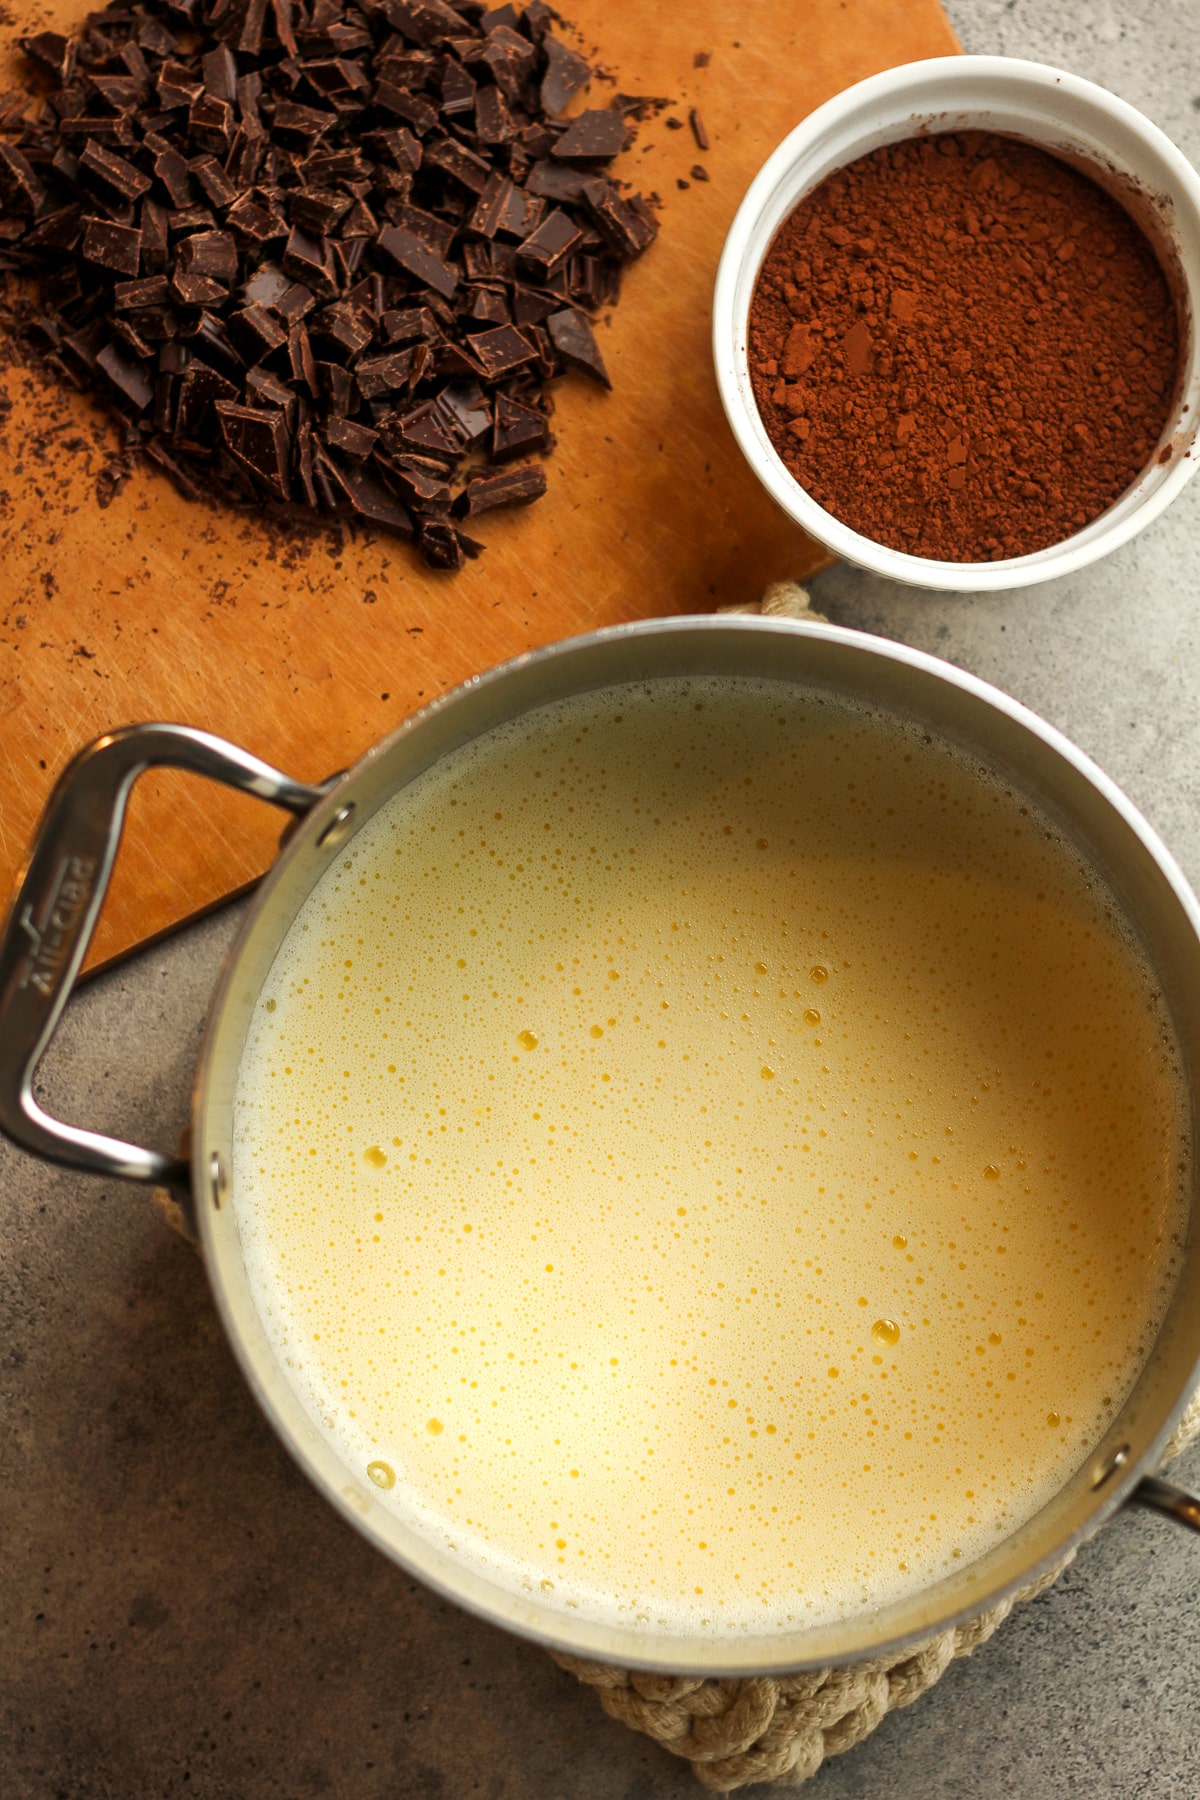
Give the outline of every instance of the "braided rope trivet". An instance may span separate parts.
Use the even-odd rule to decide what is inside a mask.
[[[792,1676],[720,1679],[644,1674],[551,1652],[557,1665],[596,1690],[605,1713],[689,1761],[701,1786],[725,1794],[757,1782],[797,1788],[811,1778],[827,1757],[848,1750],[871,1734],[890,1711],[910,1704],[939,1680],[953,1659],[968,1656],[994,1633],[1018,1601],[1031,1600],[1051,1585],[1073,1559],[1073,1551],[1037,1581],[966,1623],[934,1637],[917,1649],[848,1666],[818,1670]],[[810,607],[807,592],[793,581],[771,583],[759,604],[720,609],[725,612],[825,621]],[[1163,1462],[1170,1462],[1200,1434],[1200,1392],[1196,1393],[1166,1447]],[[155,1189],[155,1204],[167,1223],[194,1242],[181,1206],[166,1190]]]

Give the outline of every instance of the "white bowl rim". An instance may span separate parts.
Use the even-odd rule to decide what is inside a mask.
[[[713,353],[719,392],[728,420],[746,459],[778,505],[816,540],[840,558],[872,572],[917,587],[973,592],[1030,586],[1081,569],[1134,537],[1170,504],[1196,472],[1200,449],[1195,442],[1200,415],[1190,379],[1191,424],[1183,433],[1173,413],[1171,464],[1135,508],[1104,526],[1105,515],[1059,543],[1020,557],[984,562],[959,562],[921,557],[889,548],[853,530],[819,505],[788,470],[775,450],[765,455],[758,412],[738,381],[745,362],[744,320],[740,334],[735,304],[736,286],[754,249],[760,215],[793,165],[829,132],[877,102],[910,98],[915,111],[952,108],[957,90],[994,79],[1010,103],[1019,100],[1022,88],[1058,89],[1142,140],[1171,176],[1170,200],[1189,210],[1200,235],[1200,176],[1165,132],[1118,95],[1069,71],[1028,60],[998,56],[954,55],[907,63],[869,77],[841,91],[805,117],[778,145],[750,184],[729,229],[718,266],[713,299]],[[1194,339],[1200,324],[1200,272],[1188,284],[1188,327]],[[1153,457],[1142,477],[1154,470]],[[1185,368],[1188,345],[1181,348]]]

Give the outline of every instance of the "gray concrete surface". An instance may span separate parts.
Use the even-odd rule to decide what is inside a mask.
[[[258,1415],[221,1337],[198,1258],[165,1230],[137,1190],[49,1171],[0,1144],[0,1795],[13,1800],[150,1800],[169,1795],[238,1800],[334,1795],[360,1800],[678,1800],[701,1791],[672,1759],[613,1723],[539,1652],[453,1610],[375,1556],[306,1485]],[[1200,1544],[1145,1514],[1114,1521],[1052,1591],[1014,1616],[991,1643],[812,1784],[813,1800],[1058,1800],[1195,1800],[1200,1793],[1200,1655],[1195,1630]],[[841,567],[819,580],[816,601],[837,620],[928,648],[1007,688],[1071,734],[1129,791],[1200,883],[1200,718],[1197,713],[1200,482],[1154,528],[1098,569],[1043,589],[971,600],[903,591]],[[182,1127],[201,1020],[236,914],[228,912],[135,960],[79,995],[42,1078],[48,1102],[78,1120],[169,1147]],[[1125,6],[1044,0],[950,0],[966,48],[1056,60],[1122,92],[1200,162],[1200,0],[1145,0]],[[1200,1447],[1181,1466],[1200,1485]]]

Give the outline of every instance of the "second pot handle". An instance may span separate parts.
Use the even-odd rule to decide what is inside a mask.
[[[1156,1511],[1200,1534],[1200,1498],[1179,1487],[1154,1475],[1142,1479],[1130,1494],[1127,1503]]]
[[[58,779],[38,827],[28,863],[0,938],[0,1131],[22,1147],[46,1159],[90,1172],[166,1185],[186,1184],[187,1165],[176,1159],[57,1121],[43,1111],[33,1095],[32,1078],[59,1022],[92,935],[116,857],[128,796],[137,777],[152,767],[174,767],[216,780],[297,814],[308,813],[328,788],[301,784],[228,742],[199,730],[175,724],[151,723],[126,727],[98,738],[77,756]]]

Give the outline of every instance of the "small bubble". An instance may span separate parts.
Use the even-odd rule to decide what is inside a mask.
[[[906,1237],[900,1234],[896,1234],[892,1239],[893,1247],[899,1250],[903,1250],[907,1248],[908,1241]]]
[[[810,1008],[805,1010],[802,1016],[804,1023],[810,1026],[815,1026],[821,1023],[821,1016],[818,1010]]]
[[[763,974],[768,973],[768,968],[766,964],[760,961],[755,963],[754,968],[756,973]]]
[[[277,1003],[273,998],[265,1001],[265,1010],[269,1012],[275,1012]]]
[[[1001,1334],[997,1332],[989,1333],[989,1343],[994,1346],[998,1346],[1002,1341]]]
[[[998,1179],[1000,1175],[1000,1169],[997,1165],[989,1163],[985,1166],[983,1171],[985,1178],[992,1180]]]
[[[427,1421],[427,1431],[432,1435],[438,1435],[443,1431],[444,1427],[442,1422],[436,1418],[432,1418]]]
[[[768,839],[761,837],[756,840],[756,847],[760,850],[765,850],[768,846]]]
[[[374,1168],[378,1169],[384,1167],[388,1160],[385,1152],[378,1145],[373,1145],[364,1150],[364,1161]]]
[[[900,1326],[894,1320],[882,1318],[875,1321],[872,1327],[872,1336],[875,1340],[890,1346],[894,1346],[899,1342],[901,1334]]]
[[[1046,1421],[1048,1426],[1052,1428],[1058,1428],[1061,1423],[1060,1415],[1055,1411],[1050,1411],[1047,1415]]]
[[[523,1030],[518,1035],[517,1041],[526,1051],[531,1051],[537,1047],[539,1041],[535,1033],[530,1030]]]
[[[383,1490],[390,1490],[395,1484],[395,1473],[391,1466],[383,1461],[373,1461],[367,1465],[366,1473],[371,1482],[377,1487]]]
[[[775,1075],[775,1071],[769,1066],[763,1066],[760,1072],[763,1079],[766,1080],[774,1079]]]
[[[590,1029],[590,1036],[594,1039],[599,1039],[603,1037],[604,1033],[603,1028],[597,1024],[593,1024]]]
[[[828,969],[821,965],[815,965],[810,970],[810,979],[814,982],[820,984],[828,980]]]

